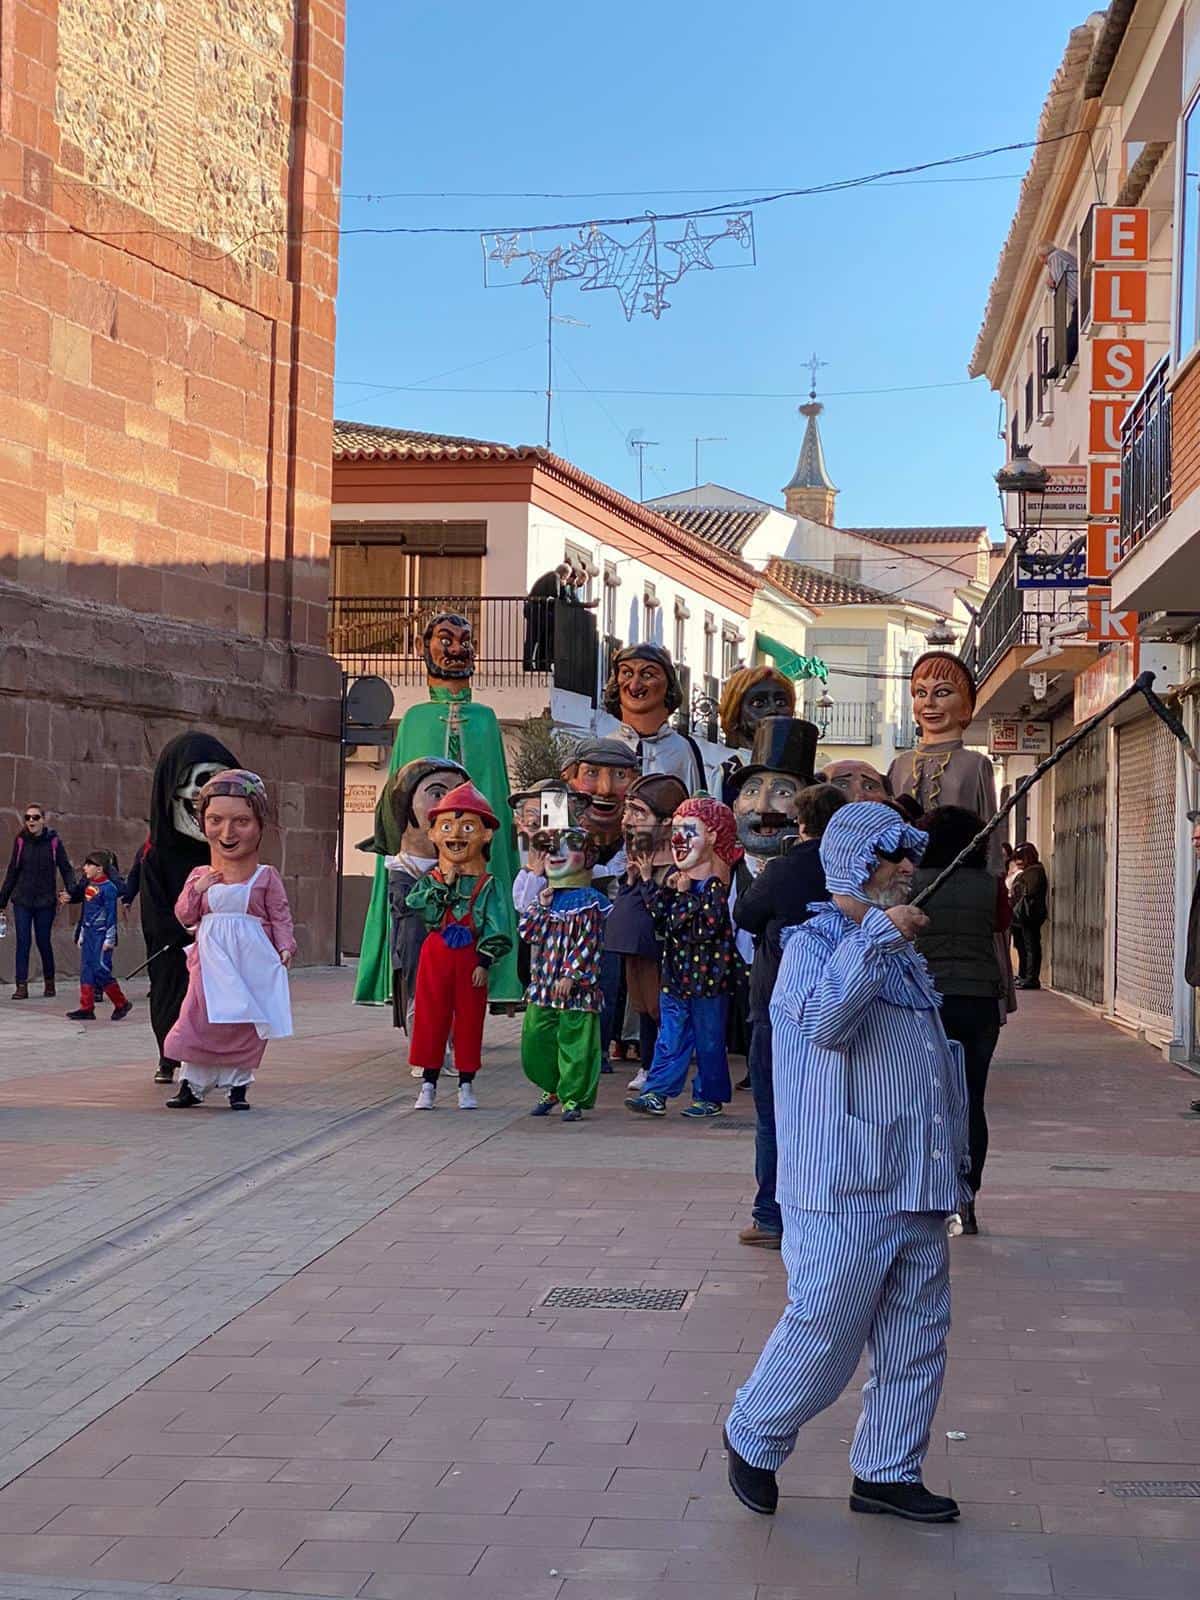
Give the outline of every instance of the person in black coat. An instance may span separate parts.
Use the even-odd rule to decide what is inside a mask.
[[[847,802],[845,795],[829,784],[816,784],[803,790],[796,801],[800,838],[786,853],[771,860],[734,903],[734,922],[755,938],[755,952],[750,975],[749,1009],[751,1024],[750,1077],[756,1112],[756,1175],[758,1187],[750,1226],[738,1234],[743,1244],[779,1249],[782,1241],[782,1214],[775,1196],[777,1162],[771,1040],[770,1003],[781,960],[781,933],[783,928],[807,921],[814,904],[829,899],[819,855],[820,840],[831,817]]]
[[[55,996],[55,963],[51,936],[58,903],[56,873],[60,874],[66,891],[74,888],[75,874],[57,832],[48,826],[44,805],[31,803],[24,808],[23,826],[15,838],[9,864],[0,892],[0,913],[12,902],[16,927],[16,949],[13,1000],[27,1000],[31,944],[35,938],[41,960],[45,997]]]
[[[162,750],[153,777],[150,814],[150,837],[135,861],[150,985],[150,1019],[160,1053],[154,1082],[171,1083],[179,1063],[164,1054],[164,1041],[177,1019],[189,983],[184,949],[192,940],[176,919],[174,907],[191,870],[209,864],[210,850],[194,812],[195,800],[204,783],[218,771],[241,767],[237,757],[212,735],[196,732],[179,735]]]

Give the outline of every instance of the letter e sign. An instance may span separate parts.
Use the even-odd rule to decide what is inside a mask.
[[[1148,262],[1148,210],[1143,207],[1130,207],[1124,208],[1097,206],[1093,213],[1093,259],[1095,263],[1142,264]]]

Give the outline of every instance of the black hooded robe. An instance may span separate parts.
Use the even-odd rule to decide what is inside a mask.
[[[163,1043],[178,1016],[189,984],[184,950],[191,938],[175,917],[174,906],[192,869],[210,863],[208,844],[179,833],[173,825],[172,800],[186,770],[200,763],[218,762],[225,768],[238,768],[239,760],[213,736],[197,731],[176,736],[162,750],[153,777],[150,816],[150,839],[140,859],[140,898],[142,925],[149,964],[151,1026],[159,1047],[161,1067],[174,1069],[179,1064],[163,1055]]]

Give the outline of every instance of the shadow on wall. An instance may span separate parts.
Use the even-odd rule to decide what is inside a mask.
[[[75,864],[95,847],[113,848],[125,869],[146,837],[151,780],[160,749],[178,733],[192,729],[210,730],[269,785],[278,820],[265,853],[284,875],[296,920],[301,962],[331,960],[335,888],[340,670],[324,648],[326,563],[294,564],[290,598],[274,566],[201,563],[139,569],[142,595],[162,595],[161,609],[94,599],[96,593],[133,593],[122,566],[113,563],[67,564],[21,558],[22,583],[0,580],[0,848],[4,862],[28,800],[45,804]],[[123,935],[122,970],[129,971],[141,958],[136,918]],[[247,595],[255,601],[260,621],[256,632],[230,623]],[[67,922],[60,917],[56,941],[67,971],[75,970]],[[294,644],[285,643],[290,608]],[[7,955],[0,976],[11,977]]]

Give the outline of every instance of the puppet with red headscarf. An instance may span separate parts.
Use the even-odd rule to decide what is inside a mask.
[[[732,1096],[726,1048],[727,1013],[739,961],[729,912],[727,887],[731,868],[742,855],[732,810],[708,795],[699,795],[685,801],[674,813],[671,826],[671,850],[676,870],[664,885],[645,885],[655,930],[663,948],[659,1032],[644,1091],[625,1102],[630,1111],[653,1116],[665,1116],[667,1100],[683,1092],[693,1055],[697,1064],[692,1103],[681,1114],[699,1120],[719,1115]]]

